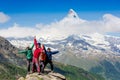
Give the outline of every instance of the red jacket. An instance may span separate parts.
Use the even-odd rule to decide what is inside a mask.
[[[39,49],[38,44],[36,39],[34,39],[34,43],[35,47],[34,54],[33,53],[34,58],[40,59],[39,58],[39,57],[41,53],[42,52],[43,52],[42,48],[40,48]]]

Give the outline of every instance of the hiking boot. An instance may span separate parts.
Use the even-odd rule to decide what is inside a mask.
[[[40,73],[38,73],[38,75],[43,75]]]
[[[52,71],[51,69],[51,73],[54,73],[53,69]]]
[[[41,71],[41,73],[44,73],[44,71]]]
[[[32,74],[29,72],[27,72],[27,74]]]

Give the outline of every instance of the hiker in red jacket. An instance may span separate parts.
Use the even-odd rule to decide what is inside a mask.
[[[36,71],[35,70],[34,63],[37,69],[37,71],[40,75],[40,70],[39,61],[39,57],[42,52],[41,44],[39,42],[38,44],[35,36],[34,39],[34,44],[35,48],[33,56],[33,60],[32,63],[33,61],[32,72]]]

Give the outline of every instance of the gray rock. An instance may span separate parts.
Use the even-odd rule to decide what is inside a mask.
[[[40,75],[37,74],[39,73],[35,73],[27,74],[25,78],[21,77],[17,80],[66,80],[65,76],[62,75],[62,74],[54,72],[52,72],[48,69],[45,69],[45,73]]]

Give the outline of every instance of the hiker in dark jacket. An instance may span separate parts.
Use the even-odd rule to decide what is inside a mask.
[[[33,50],[34,44],[30,45],[32,46],[26,48],[25,50],[17,52],[21,54],[22,53],[26,55],[27,61],[27,69],[29,74],[30,72],[30,66],[32,61],[33,55],[32,48]]]
[[[51,49],[49,47],[46,52],[46,57],[45,66],[49,63],[51,67],[51,71],[53,71],[53,64],[52,59],[52,55],[55,54],[59,53],[59,51],[51,51]]]

